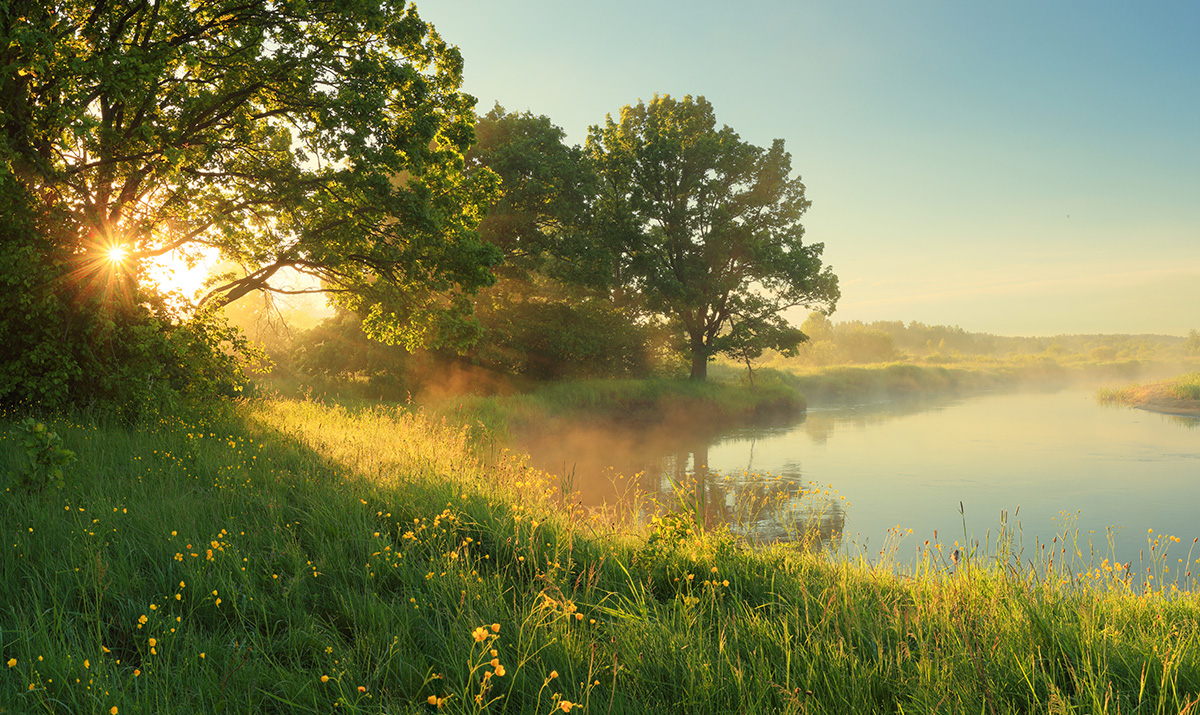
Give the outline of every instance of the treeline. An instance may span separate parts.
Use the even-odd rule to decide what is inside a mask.
[[[773,355],[769,365],[790,364],[817,366],[876,363],[915,360],[936,364],[946,364],[982,359],[1010,359],[1036,356],[1057,359],[1076,359],[1097,362],[1141,360],[1169,360],[1200,355],[1200,331],[1192,330],[1187,338],[1164,335],[1088,334],[1033,337],[1007,336],[970,332],[958,326],[930,325],[915,321],[850,321],[834,322],[824,314],[814,312],[801,327],[808,338],[793,359]]]

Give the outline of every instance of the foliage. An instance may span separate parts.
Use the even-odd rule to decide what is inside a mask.
[[[589,220],[590,202],[596,191],[596,177],[584,160],[582,148],[564,144],[565,132],[545,116],[535,116],[530,112],[512,113],[497,104],[476,125],[477,142],[466,153],[467,168],[472,171],[488,170],[500,178],[500,195],[487,211],[479,227],[481,238],[503,251],[504,263],[496,269],[499,275],[515,278],[527,278],[530,270],[565,279],[570,283],[588,283],[596,281],[580,260],[586,252],[585,228]]]
[[[384,396],[390,399],[405,399],[413,386],[406,371],[413,361],[411,353],[398,346],[390,346],[371,339],[363,332],[361,319],[353,313],[340,311],[316,326],[295,336],[289,343],[287,355],[279,360],[289,369],[304,375],[310,382],[312,378],[340,381],[362,380],[376,396]]]
[[[238,394],[245,382],[242,365],[261,356],[215,312],[207,309],[183,320],[161,296],[139,285],[128,271],[108,261],[80,261],[71,244],[76,230],[71,216],[57,206],[38,206],[10,175],[0,172],[0,211],[10,219],[0,225],[0,371],[0,405],[59,410],[82,408],[136,419],[153,407],[185,397],[200,398]]]
[[[605,295],[584,287],[565,284],[543,276],[531,275],[528,280],[506,279],[481,292],[475,310],[485,332],[471,354],[475,361],[504,373],[539,379],[633,376],[647,376],[659,362],[655,346],[662,346],[661,326],[649,320],[641,320],[629,310],[616,305]]]
[[[791,352],[804,335],[788,326],[780,312],[798,304],[832,310],[839,296],[836,276],[821,264],[822,243],[804,244],[800,219],[809,205],[800,179],[791,177],[791,158],[778,139],[767,150],[744,142],[728,126],[717,129],[712,107],[704,98],[657,96],[649,103],[623,107],[619,120],[590,128],[586,151],[602,179],[593,231],[598,244],[610,251],[611,275],[618,292],[635,292],[651,311],[669,314],[682,329],[692,358],[692,379],[704,379],[709,358],[721,351],[736,355],[769,347]]]
[[[477,123],[478,143],[466,153],[471,170],[490,170],[501,178],[501,194],[479,226],[482,239],[504,251],[505,262],[495,270],[501,281],[479,293],[474,304],[482,327],[480,343],[469,353],[471,361],[506,374],[541,379],[577,377],[645,375],[653,368],[659,324],[612,300],[596,262],[597,251],[587,237],[591,204],[597,188],[596,178],[579,147],[564,144],[565,133],[546,116],[507,112],[498,104]]]
[[[50,431],[44,423],[28,417],[16,426],[17,441],[27,457],[27,462],[20,467],[17,473],[17,486],[26,491],[40,491],[52,485],[61,490],[65,485],[64,468],[77,460],[74,452],[62,447],[62,439],[54,432]]]
[[[345,308],[364,313],[368,332],[391,343],[460,342],[473,338],[465,294],[489,282],[498,251],[480,242],[475,230],[483,208],[494,198],[496,180],[488,171],[465,173],[463,154],[473,138],[474,100],[460,91],[462,59],[407,3],[390,0],[288,0],[248,4],[239,0],[138,2],[12,0],[0,10],[0,162],[26,190],[70,220],[58,257],[77,270],[120,246],[128,252],[124,265],[133,275],[146,260],[177,250],[195,258],[200,250],[214,250],[245,269],[212,288],[201,302],[228,303],[254,290],[287,291],[271,282],[284,268],[307,274]]]

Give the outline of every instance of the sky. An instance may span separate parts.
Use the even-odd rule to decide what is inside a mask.
[[[588,127],[654,94],[703,95],[713,104],[718,121],[759,147],[782,137],[812,204],[804,220],[807,241],[824,243],[824,260],[839,276],[842,293],[833,320],[911,320],[1003,335],[1082,333],[1154,333],[1180,335],[1200,326],[1200,41],[1200,3],[1192,2],[865,2],[856,0],[715,2],[516,0],[433,0],[419,4],[420,15],[465,57],[464,90],[478,98],[481,114],[495,104],[552,118],[574,145],[585,142]]]

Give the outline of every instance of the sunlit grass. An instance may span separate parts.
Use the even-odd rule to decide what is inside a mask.
[[[1149,533],[1144,563],[1125,566],[1083,547],[1068,523],[1057,540],[1022,552],[1015,524],[977,545],[950,536],[927,543],[899,525],[878,553],[845,556],[783,544],[753,547],[724,528],[706,528],[685,503],[644,526],[613,529],[606,520],[562,506],[559,481],[528,466],[522,457],[480,442],[481,430],[399,407],[345,408],[308,401],[262,400],[192,414],[180,413],[137,429],[51,421],[77,458],[62,490],[0,492],[0,712],[354,712],[667,713],[790,712],[1181,712],[1200,696],[1200,598],[1190,591],[1188,543]],[[22,468],[20,445],[0,441],[0,475]]]
[[[1131,406],[1172,413],[1200,417],[1200,372],[1191,372],[1167,381],[1144,385],[1137,384],[1116,388],[1101,388],[1096,395],[1098,401],[1103,404]]]

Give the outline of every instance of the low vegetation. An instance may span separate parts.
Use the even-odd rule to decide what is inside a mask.
[[[1125,405],[1165,413],[1200,417],[1200,372],[1192,372],[1171,380],[1144,385],[1136,384],[1121,388],[1100,389],[1097,396],[1101,403]]]
[[[1152,534],[1149,570],[1085,561],[1065,543],[1036,569],[1018,565],[1001,543],[990,558],[968,551],[956,569],[949,554],[958,544],[916,544],[916,561],[897,567],[891,557],[908,537],[895,529],[891,546],[870,561],[787,546],[749,548],[722,529],[706,531],[681,511],[624,531],[562,505],[560,484],[503,450],[485,459],[477,429],[397,406],[343,407],[302,400],[256,399],[191,414],[176,412],[134,427],[53,419],[42,432],[5,417],[0,448],[0,522],[4,537],[0,579],[0,712],[552,713],[759,712],[1184,712],[1200,699],[1200,602],[1165,551],[1179,539]],[[37,466],[62,468],[62,480],[22,478]]]

